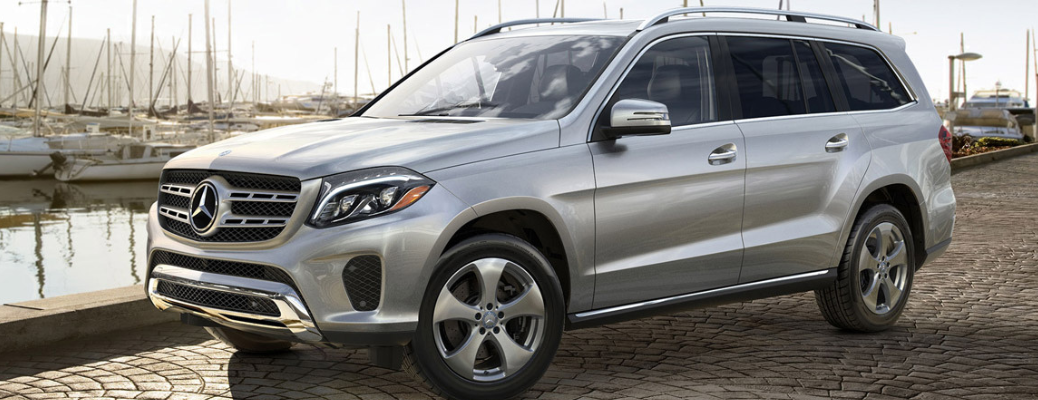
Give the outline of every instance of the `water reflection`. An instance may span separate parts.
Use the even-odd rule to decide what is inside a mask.
[[[34,299],[131,285],[141,283],[146,263],[146,230],[147,210],[157,197],[157,183],[153,181],[110,183],[71,184],[50,180],[0,180],[0,304],[20,302]]]

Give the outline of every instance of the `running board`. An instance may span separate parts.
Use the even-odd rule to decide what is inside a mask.
[[[578,329],[685,310],[715,306],[730,303],[741,302],[820,289],[832,284],[837,279],[837,268],[817,271],[753,282],[635,303],[569,314],[566,323],[566,330]]]

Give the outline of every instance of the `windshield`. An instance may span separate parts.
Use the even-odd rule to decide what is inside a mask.
[[[591,36],[541,36],[537,37],[516,37],[463,43],[425,66],[373,104],[363,115],[378,117],[416,116],[487,117],[545,119],[558,118],[568,113],[621,44],[622,38]]]

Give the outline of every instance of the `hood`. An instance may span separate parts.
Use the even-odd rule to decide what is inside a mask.
[[[559,129],[557,121],[490,119],[430,119],[420,118],[386,119],[356,117],[272,129],[248,134],[195,149],[170,161],[165,168],[223,170],[294,176],[303,180],[365,168],[385,166],[402,166],[421,173],[468,163],[555,147],[559,146]]]

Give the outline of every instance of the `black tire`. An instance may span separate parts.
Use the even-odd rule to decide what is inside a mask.
[[[251,333],[220,326],[215,327],[206,327],[205,329],[215,338],[243,353],[258,354],[282,352],[289,350],[293,344],[292,342],[269,338]]]
[[[441,256],[423,297],[417,331],[411,344],[406,346],[403,367],[406,372],[441,396],[454,399],[506,399],[522,394],[539,381],[552,362],[560,342],[564,324],[565,306],[563,294],[559,281],[547,259],[533,246],[515,237],[501,234],[487,234],[471,238],[460,243]],[[479,382],[455,373],[440,354],[434,333],[433,311],[441,290],[457,272],[474,262],[488,257],[504,259],[520,267],[530,275],[540,289],[544,307],[544,325],[543,338],[527,363],[516,372],[492,382]]]
[[[838,278],[831,286],[815,291],[815,298],[820,311],[828,322],[835,327],[854,332],[876,332],[886,330],[893,326],[901,315],[909,297],[916,267],[912,233],[906,220],[899,210],[889,204],[873,205],[859,216],[852,230],[838,269]],[[877,313],[866,305],[863,283],[868,286],[873,278],[869,278],[871,271],[861,271],[862,251],[870,251],[866,243],[874,229],[885,223],[891,223],[900,230],[907,258],[904,265],[903,288],[899,297],[893,305],[885,304],[883,313]]]

